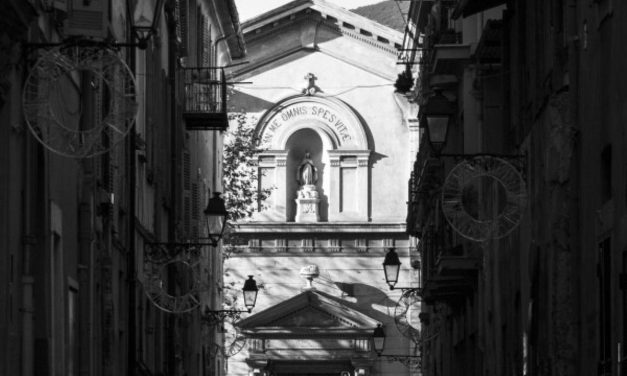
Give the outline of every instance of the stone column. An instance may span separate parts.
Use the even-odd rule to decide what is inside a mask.
[[[341,179],[340,174],[340,154],[333,154],[329,153],[329,162],[330,166],[329,171],[329,186],[330,190],[329,195],[328,220],[330,221],[336,221],[340,220],[340,183]]]
[[[287,179],[287,173],[286,169],[287,159],[287,151],[283,151],[275,153],[275,179],[274,183],[276,188],[274,192],[272,193],[274,197],[273,204],[275,212],[284,220],[287,221],[287,185],[286,187]]]
[[[369,159],[370,151],[340,150],[333,150],[328,152],[330,164],[330,176],[331,182],[330,187],[331,191],[329,195],[329,221],[367,221],[369,217],[369,198],[370,194],[369,183]],[[343,169],[355,169],[354,182],[354,186],[350,193],[346,192],[352,197],[342,197],[342,177]],[[355,203],[355,210],[347,210],[341,207],[342,200],[347,200],[354,197]]]
[[[369,197],[370,193],[369,186],[369,174],[370,170],[369,165],[369,159],[370,151],[364,151],[362,152],[357,152],[356,155],[358,164],[357,171],[357,190],[356,194],[358,199],[357,203],[358,213],[358,220],[368,221],[369,217]]]
[[[266,186],[264,180],[267,179],[274,188],[271,193],[269,203],[268,201],[269,211],[262,213],[262,217],[273,220],[286,220],[286,211],[287,207],[286,192],[287,170],[286,172],[287,155],[287,151],[265,151],[257,156],[258,174],[259,182],[261,186]],[[265,177],[263,174],[264,169],[268,172]]]

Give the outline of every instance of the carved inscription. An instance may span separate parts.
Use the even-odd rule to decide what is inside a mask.
[[[337,133],[339,138],[343,141],[348,141],[352,139],[350,130],[342,118],[331,109],[326,107],[315,104],[299,104],[301,105],[287,107],[275,114],[270,122],[266,127],[263,133],[262,140],[263,143],[269,143],[277,130],[287,124],[295,121],[308,119],[321,121],[333,128]]]

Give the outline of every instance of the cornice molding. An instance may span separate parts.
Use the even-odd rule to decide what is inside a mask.
[[[289,233],[362,233],[366,232],[371,233],[400,233],[405,234],[406,222],[327,222],[307,223],[285,222],[247,222],[234,225],[234,232],[238,234],[257,234],[272,233],[272,234]]]

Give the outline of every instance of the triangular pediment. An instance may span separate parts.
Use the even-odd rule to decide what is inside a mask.
[[[250,333],[260,333],[271,334],[321,331],[336,332],[370,333],[380,322],[351,306],[349,302],[315,290],[309,290],[240,321],[237,325],[244,331]]]
[[[344,62],[358,69],[387,80],[395,80],[396,74],[398,49],[402,43],[403,34],[386,26],[323,0],[296,0],[247,21],[242,25],[246,42],[248,64],[239,66],[229,71],[236,80],[252,79],[259,74],[278,66],[296,62],[310,55],[324,55],[338,62]]]
[[[344,323],[337,318],[325,311],[309,306],[292,313],[286,317],[279,318],[273,322],[274,326],[293,327],[301,327],[305,326],[316,327],[330,327],[351,326],[347,323]]]

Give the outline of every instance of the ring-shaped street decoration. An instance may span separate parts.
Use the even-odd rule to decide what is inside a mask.
[[[247,339],[244,335],[242,335],[238,327],[234,325],[233,320],[225,320],[224,325],[225,334],[224,335],[224,342],[223,355],[226,357],[231,357],[239,353],[244,347],[246,345]]]
[[[401,296],[395,307],[394,314],[395,323],[397,328],[401,334],[416,343],[418,343],[419,339],[420,331],[411,324],[408,316],[412,313],[412,306],[420,302],[420,297],[416,290],[406,290]]]
[[[507,235],[519,225],[523,213],[527,195],[524,180],[516,168],[503,159],[489,156],[480,156],[459,163],[450,171],[442,187],[442,211],[448,222],[456,232],[467,239],[480,242],[490,239],[498,239]]]
[[[172,313],[181,313],[188,312],[198,307],[201,302],[200,294],[209,288],[201,279],[201,260],[199,256],[200,247],[195,245],[175,244],[158,244],[147,244],[145,249],[144,268],[141,281],[146,295],[155,306],[164,311]],[[167,282],[170,276],[174,276],[170,289]]]
[[[127,136],[135,119],[138,108],[136,87],[132,72],[116,51],[100,46],[65,46],[52,48],[41,56],[31,70],[25,82],[22,100],[24,118],[31,132],[38,141],[51,151],[57,154],[74,158],[85,158],[106,153]]]

